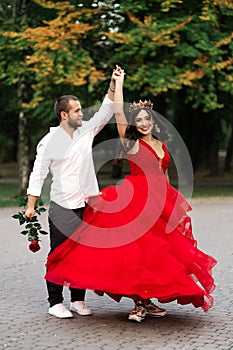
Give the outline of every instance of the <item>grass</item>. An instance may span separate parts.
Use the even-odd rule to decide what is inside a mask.
[[[215,197],[233,197],[233,184],[232,186],[228,185],[212,185],[206,184],[208,185],[195,185],[193,189],[192,196],[192,198],[196,198]],[[109,185],[109,183],[105,182],[107,183],[102,183],[99,188],[103,188]]]
[[[0,208],[13,207],[19,207],[18,189],[18,185],[15,183],[7,183],[9,182],[4,183],[3,180],[0,184]],[[42,197],[43,201],[45,205],[48,204],[49,200],[49,195],[47,187],[45,190],[43,188]]]
[[[193,198],[215,197],[233,197],[233,185],[217,185],[208,184],[204,185],[195,185],[193,191]]]
[[[216,184],[207,183],[200,185],[196,184],[193,189],[192,198],[219,197],[225,198],[226,197],[233,197],[233,185],[221,183],[216,185]],[[2,181],[0,184],[0,208],[18,206],[18,200],[17,198],[18,188],[16,183],[8,183]],[[109,179],[104,178],[100,182],[100,189],[114,183],[118,182],[118,180],[109,178]],[[46,187],[44,188],[42,198],[45,204],[48,204],[49,198],[49,188]]]
[[[0,183],[0,208],[7,207],[18,206],[18,202],[17,195],[18,187],[16,183]]]

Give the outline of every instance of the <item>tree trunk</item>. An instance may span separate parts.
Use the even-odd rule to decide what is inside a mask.
[[[23,111],[19,111],[18,132],[18,150],[17,157],[18,167],[19,189],[19,195],[22,196],[26,195],[26,192],[28,181],[30,169],[29,152],[29,142],[28,125],[28,121],[27,114]],[[25,79],[22,77],[20,80],[18,87],[18,91],[19,101],[22,103],[26,94],[26,88]]]
[[[25,196],[28,183],[29,174],[30,170],[29,151],[29,142],[28,123],[28,119],[27,114],[22,108],[22,104],[27,101],[28,96],[26,79],[24,76],[20,76],[18,86],[18,96],[20,109],[18,121],[18,147],[17,156],[18,170],[19,188],[18,192],[19,196]],[[16,10],[17,6],[19,6],[21,15],[21,19],[20,24],[23,25],[26,20],[27,16],[27,0],[21,0],[20,2],[14,1],[13,12],[13,17],[15,20]]]
[[[218,155],[219,147],[219,140],[217,139],[213,139],[210,145],[208,153],[207,164],[209,171],[209,175],[212,176],[216,176],[218,175],[219,167]]]
[[[233,122],[232,120],[231,131],[228,143],[226,156],[225,161],[224,168],[224,172],[229,172],[231,171],[231,167],[233,156]]]

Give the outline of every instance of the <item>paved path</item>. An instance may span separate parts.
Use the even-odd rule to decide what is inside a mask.
[[[0,331],[0,349],[23,350],[74,350],[79,349],[96,350],[135,350],[139,349],[154,350],[233,350],[233,203],[233,199],[225,201],[194,202],[192,214],[195,235],[198,240],[200,248],[217,258],[219,264],[213,269],[218,289],[214,292],[215,306],[207,313],[189,306],[181,306],[174,303],[165,304],[168,311],[168,317],[161,319],[146,318],[144,322],[140,324],[128,322],[127,315],[133,305],[131,301],[125,298],[118,304],[107,297],[99,297],[90,291],[87,294],[87,302],[93,311],[93,315],[89,317],[76,316],[72,319],[64,320],[57,319],[47,314],[47,295],[43,278],[44,272],[44,265],[48,248],[47,237],[45,236],[42,243],[43,249],[33,255],[27,248],[26,238],[19,234],[20,230],[16,220],[11,219],[11,214],[16,212],[17,208],[0,210],[0,227],[1,247],[0,266],[1,270],[0,305],[1,310]],[[65,294],[65,302],[68,306],[68,293],[66,289]],[[46,214],[42,221],[46,230]]]

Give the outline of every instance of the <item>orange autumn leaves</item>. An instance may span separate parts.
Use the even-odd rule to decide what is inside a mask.
[[[28,72],[34,75],[32,87],[35,91],[33,99],[28,103],[24,103],[22,107],[31,108],[35,108],[42,99],[44,89],[50,85],[65,84],[75,86],[80,86],[84,85],[88,82],[92,84],[104,78],[102,72],[97,70],[89,51],[79,44],[85,34],[97,27],[84,22],[82,18],[87,18],[100,10],[96,9],[91,10],[85,9],[77,11],[72,11],[72,6],[65,2],[60,2],[59,5],[54,3],[41,0],[36,0],[36,2],[48,8],[54,8],[59,12],[55,19],[48,21],[43,21],[45,26],[39,26],[35,28],[24,28],[19,32],[4,32],[3,35],[12,39],[17,47],[24,47],[24,59],[21,63],[21,71],[28,76]]]

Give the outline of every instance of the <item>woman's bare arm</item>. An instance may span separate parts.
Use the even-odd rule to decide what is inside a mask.
[[[117,126],[119,135],[122,142],[125,136],[125,131],[128,125],[128,124],[124,111],[124,103],[123,92],[124,74],[125,76],[124,70],[121,69],[121,67],[117,66],[113,73],[113,77],[115,81],[115,86],[114,109]]]

